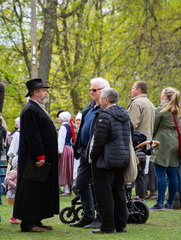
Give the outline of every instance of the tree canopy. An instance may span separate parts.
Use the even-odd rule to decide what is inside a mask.
[[[181,9],[180,0],[114,0],[36,0],[36,14],[37,27],[36,31],[38,68],[38,76],[50,85],[48,109],[52,118],[56,119],[56,113],[61,109],[70,111],[73,116],[79,111],[90,101],[89,86],[90,80],[95,77],[102,77],[108,79],[111,86],[117,89],[120,95],[119,104],[127,106],[130,96],[130,91],[134,81],[143,80],[147,82],[149,87],[148,96],[155,105],[159,104],[161,90],[165,87],[171,86],[181,90]],[[0,12],[0,79],[5,85],[6,90],[3,111],[3,116],[11,129],[15,119],[19,114],[26,101],[26,89],[25,82],[31,78],[31,1],[7,0],[1,1]]]

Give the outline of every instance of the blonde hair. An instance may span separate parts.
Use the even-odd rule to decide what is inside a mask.
[[[177,113],[179,117],[180,115],[181,117],[181,109],[180,96],[180,92],[177,90],[171,87],[166,87],[168,88],[163,89],[162,94],[166,96],[168,100],[168,104],[161,110],[161,112],[165,112],[170,111],[172,113]]]

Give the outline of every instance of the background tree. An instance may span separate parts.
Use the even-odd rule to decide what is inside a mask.
[[[144,80],[148,82],[149,88],[149,97],[155,105],[159,105],[160,91],[167,86],[171,86],[181,90],[181,43],[181,9],[180,0],[167,1],[163,0],[117,0],[113,1],[93,0],[37,0],[37,36],[39,76],[51,86],[48,109],[54,120],[58,109],[68,110],[74,115],[84,107],[90,101],[89,82],[91,78],[100,76],[108,79],[113,87],[120,92],[120,104],[126,107],[129,100],[131,88],[135,80]],[[2,2],[0,8],[0,76],[5,85],[6,91],[3,113],[4,117],[11,128],[22,107],[26,101],[25,97],[26,91],[25,82],[30,78],[31,60],[30,17],[30,1],[8,0]]]

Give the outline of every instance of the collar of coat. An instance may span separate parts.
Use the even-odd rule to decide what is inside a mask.
[[[145,97],[147,98],[147,94],[140,94],[136,96],[131,99],[131,101],[133,101],[138,98]]]
[[[133,101],[139,98],[147,98],[147,94],[140,94],[132,98],[131,99],[129,102],[128,107],[127,105],[127,109]]]

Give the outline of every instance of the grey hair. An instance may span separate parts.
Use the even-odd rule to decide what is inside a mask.
[[[99,77],[98,78],[94,78],[90,80],[90,82],[91,84],[96,83],[98,83],[100,88],[109,88],[110,86],[109,82],[107,82],[109,81],[103,78]]]
[[[101,93],[102,97],[107,98],[110,103],[116,103],[118,102],[118,98],[119,98],[117,90],[113,88],[104,88]]]

